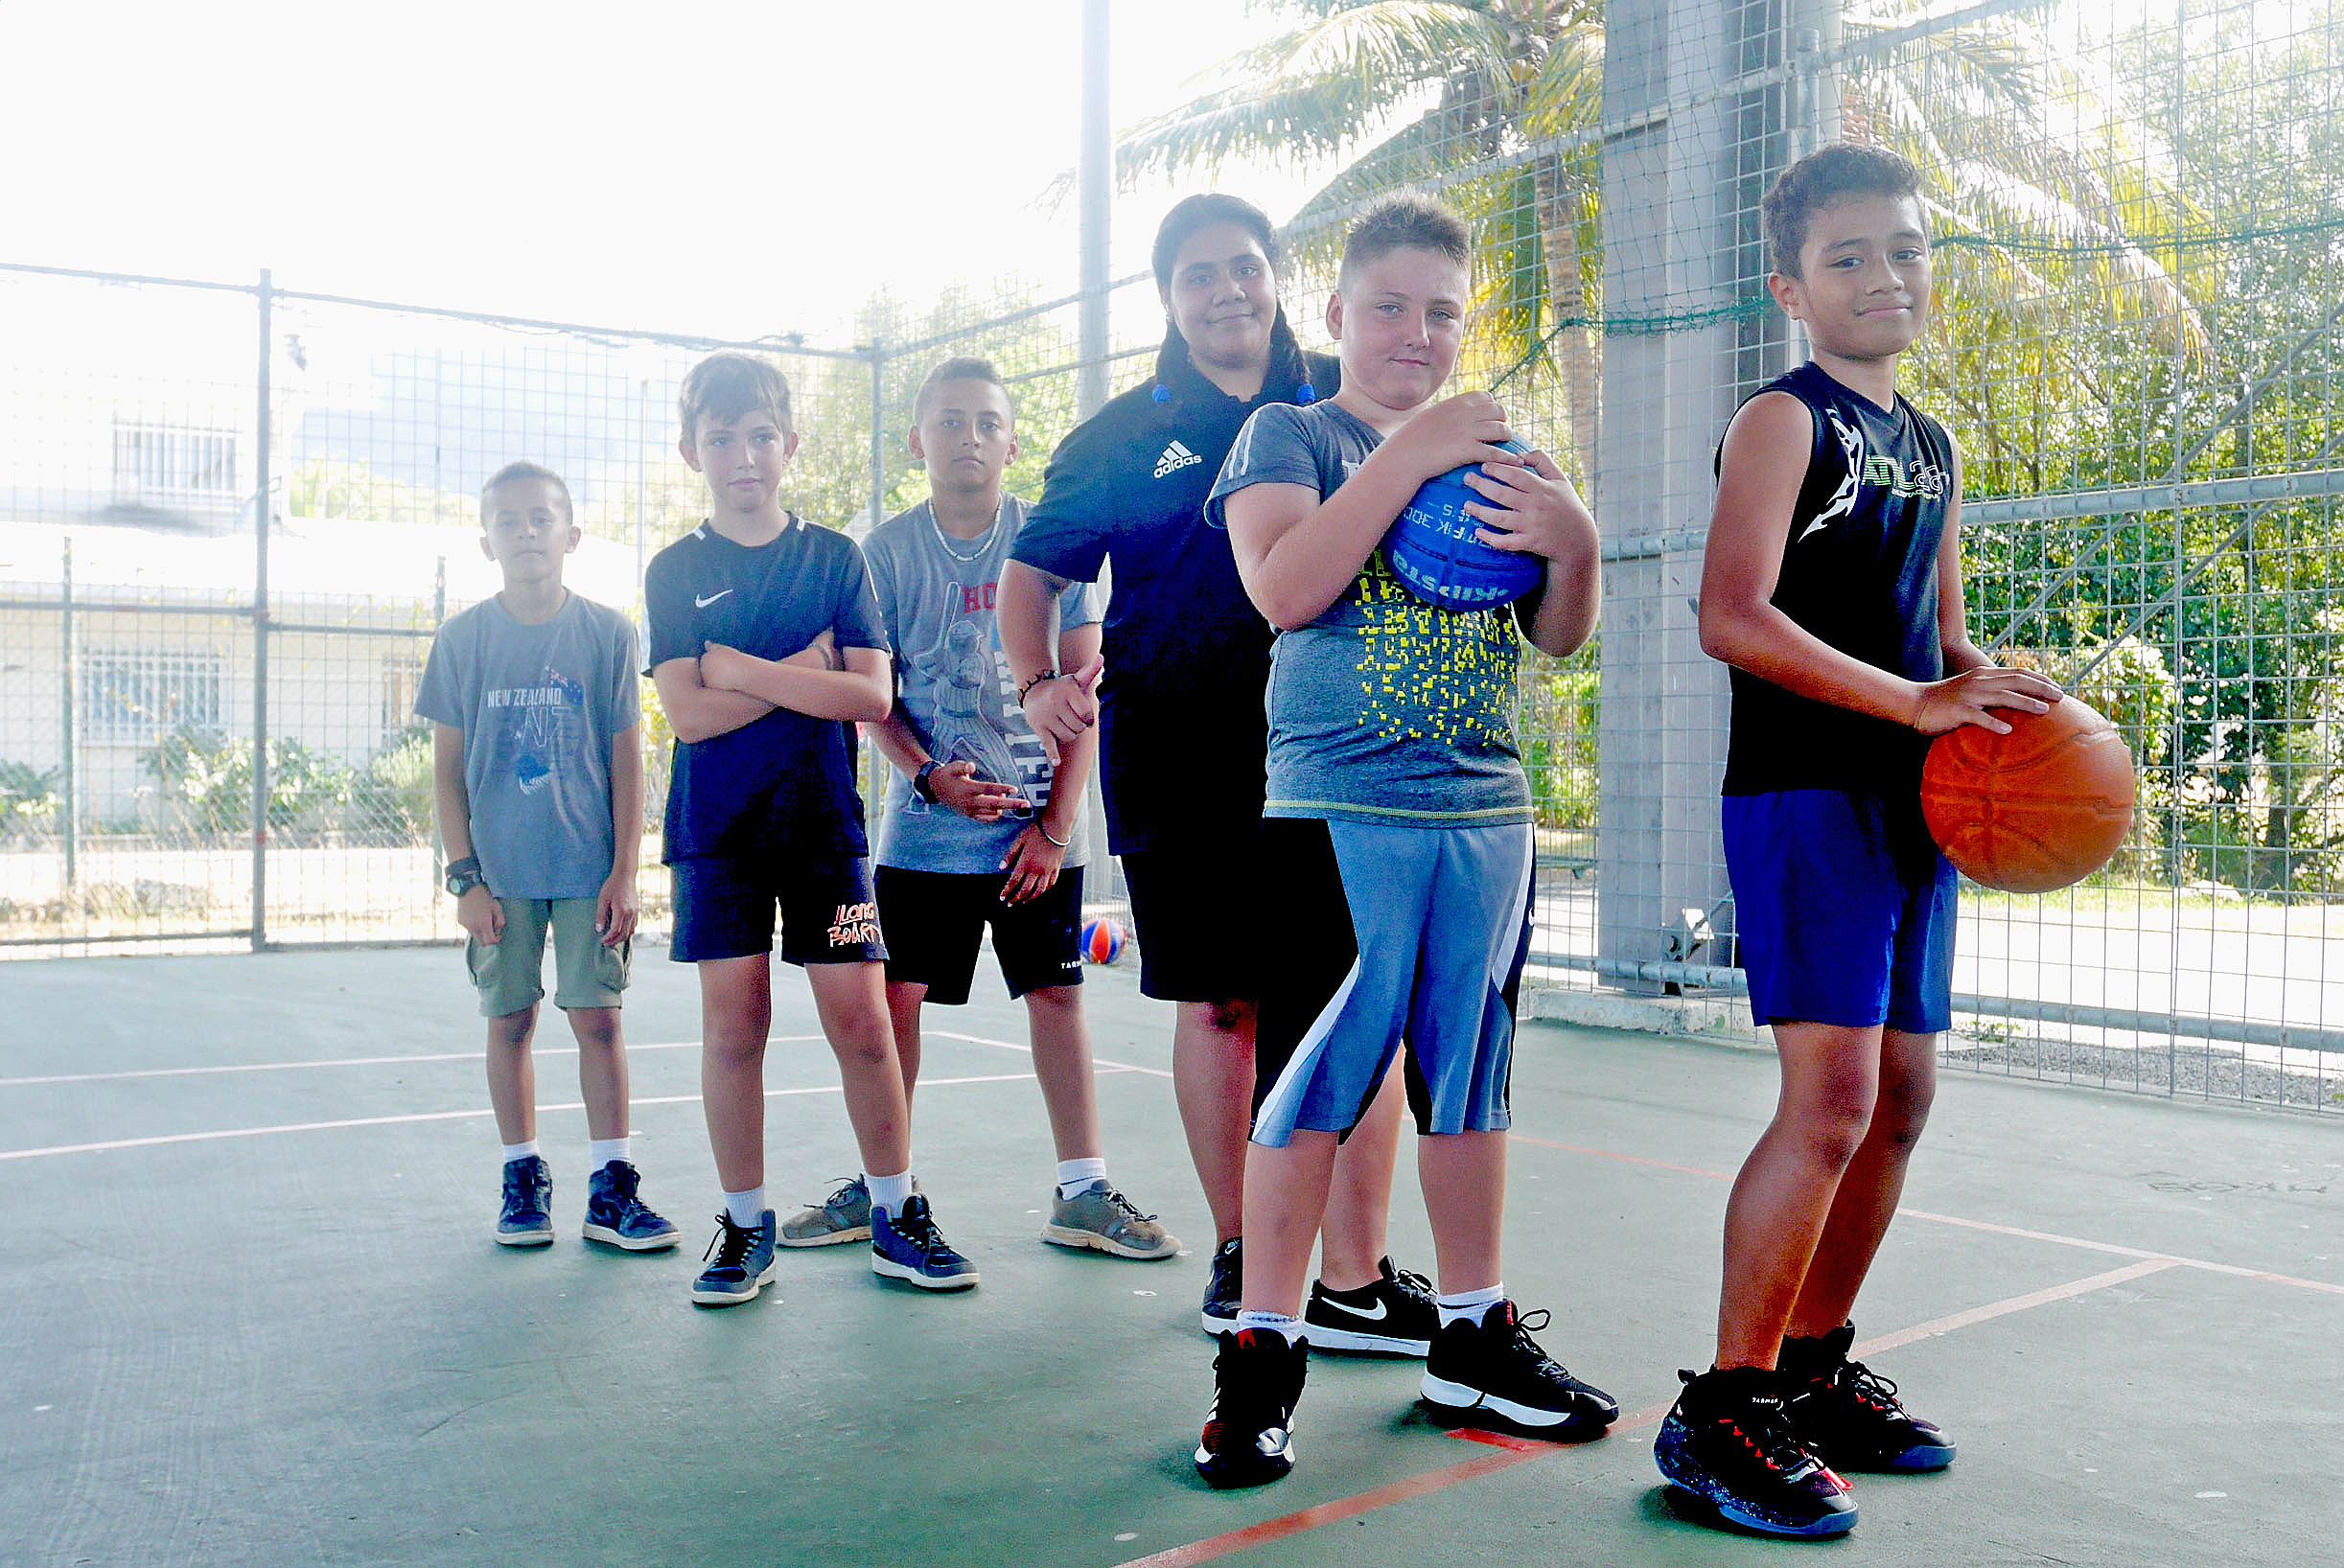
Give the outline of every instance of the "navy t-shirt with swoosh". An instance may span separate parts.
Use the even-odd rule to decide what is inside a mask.
[[[1815,434],[1771,604],[1828,646],[1917,682],[1943,679],[1938,560],[1954,489],[1953,445],[1943,427],[1897,394],[1893,407],[1882,408],[1810,362],[1752,393],[1786,392],[1808,406]],[[1738,796],[1824,788],[1907,796],[1915,791],[1929,738],[1902,725],[1802,697],[1736,667],[1730,670],[1731,709],[1723,795]]]
[[[649,672],[676,658],[696,658],[713,642],[777,661],[799,652],[827,630],[838,646],[889,650],[867,565],[857,545],[842,534],[810,524],[792,514],[777,539],[757,547],[736,543],[704,523],[653,557],[645,576]],[[695,742],[676,741],[664,821],[663,861],[787,853],[812,859],[848,859],[868,854],[850,726],[779,707],[740,728]]]
[[[1216,844],[1233,833],[1255,833],[1263,812],[1267,728],[1265,704],[1272,630],[1243,592],[1226,535],[1204,522],[1204,503],[1241,427],[1256,407],[1296,401],[1306,383],[1322,399],[1338,389],[1340,369],[1331,357],[1300,351],[1285,334],[1261,393],[1247,401],[1221,392],[1172,344],[1159,354],[1156,381],[1127,389],[1067,436],[1051,458],[1041,495],[1010,550],[1013,558],[1065,580],[1093,583],[1111,568],[1111,586],[1102,622],[1101,755],[1102,800],[1113,853]]]

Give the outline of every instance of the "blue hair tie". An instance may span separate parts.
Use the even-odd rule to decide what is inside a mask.
[[[1159,381],[1152,389],[1151,398],[1154,403],[1160,404],[1169,404],[1172,400],[1172,395],[1168,387]]]
[[[1317,401],[1318,395],[1311,382],[1306,380],[1297,386],[1294,400],[1297,405],[1308,405]]]

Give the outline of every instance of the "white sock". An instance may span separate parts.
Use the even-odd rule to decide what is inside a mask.
[[[1057,1162],[1056,1168],[1058,1198],[1071,1200],[1095,1182],[1106,1179],[1106,1166],[1102,1156]]]
[[[589,1155],[589,1167],[591,1171],[599,1171],[615,1161],[631,1161],[631,1138],[624,1136],[614,1139],[590,1139]]]
[[[913,1176],[908,1168],[901,1173],[891,1176],[865,1175],[872,1207],[885,1210],[891,1216],[899,1215],[908,1200],[913,1194]]]
[[[1244,1309],[1240,1311],[1236,1320],[1239,1330],[1252,1329],[1272,1330],[1282,1335],[1290,1346],[1301,1336],[1303,1326],[1298,1318],[1285,1314]]]
[[[739,1192],[724,1192],[724,1199],[728,1215],[734,1226],[747,1229],[757,1229],[768,1207],[764,1188],[761,1185]]]
[[[503,1159],[508,1164],[516,1160],[538,1156],[539,1152],[539,1144],[535,1138],[521,1143],[503,1145]]]
[[[1488,1309],[1505,1298],[1504,1288],[1501,1281],[1482,1289],[1452,1295],[1442,1295],[1436,1299],[1441,1327],[1462,1319],[1480,1326]]]

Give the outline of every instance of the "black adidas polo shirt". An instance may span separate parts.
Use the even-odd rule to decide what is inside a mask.
[[[1265,696],[1272,631],[1242,591],[1226,534],[1205,525],[1203,504],[1242,423],[1264,402],[1295,402],[1306,381],[1320,398],[1334,394],[1340,374],[1334,359],[1296,349],[1281,319],[1271,371],[1260,396],[1245,402],[1224,394],[1194,368],[1177,339],[1159,353],[1156,379],[1117,396],[1063,440],[1049,464],[1043,493],[1012,546],[1012,557],[1061,578],[1094,583],[1111,562],[1111,588],[1103,623],[1102,773],[1110,848],[1116,853],[1206,843],[1234,830],[1252,832],[1263,807],[1266,740]]]

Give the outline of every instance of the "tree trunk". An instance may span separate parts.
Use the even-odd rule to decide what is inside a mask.
[[[1586,275],[1587,259],[1579,246],[1577,216],[1581,198],[1577,185],[1554,160],[1543,160],[1535,174],[1545,265],[1548,307],[1555,320],[1581,323],[1563,330],[1552,344],[1566,402],[1574,468],[1583,479],[1589,475],[1597,449],[1600,414],[1601,344],[1588,318],[1590,314]]]

